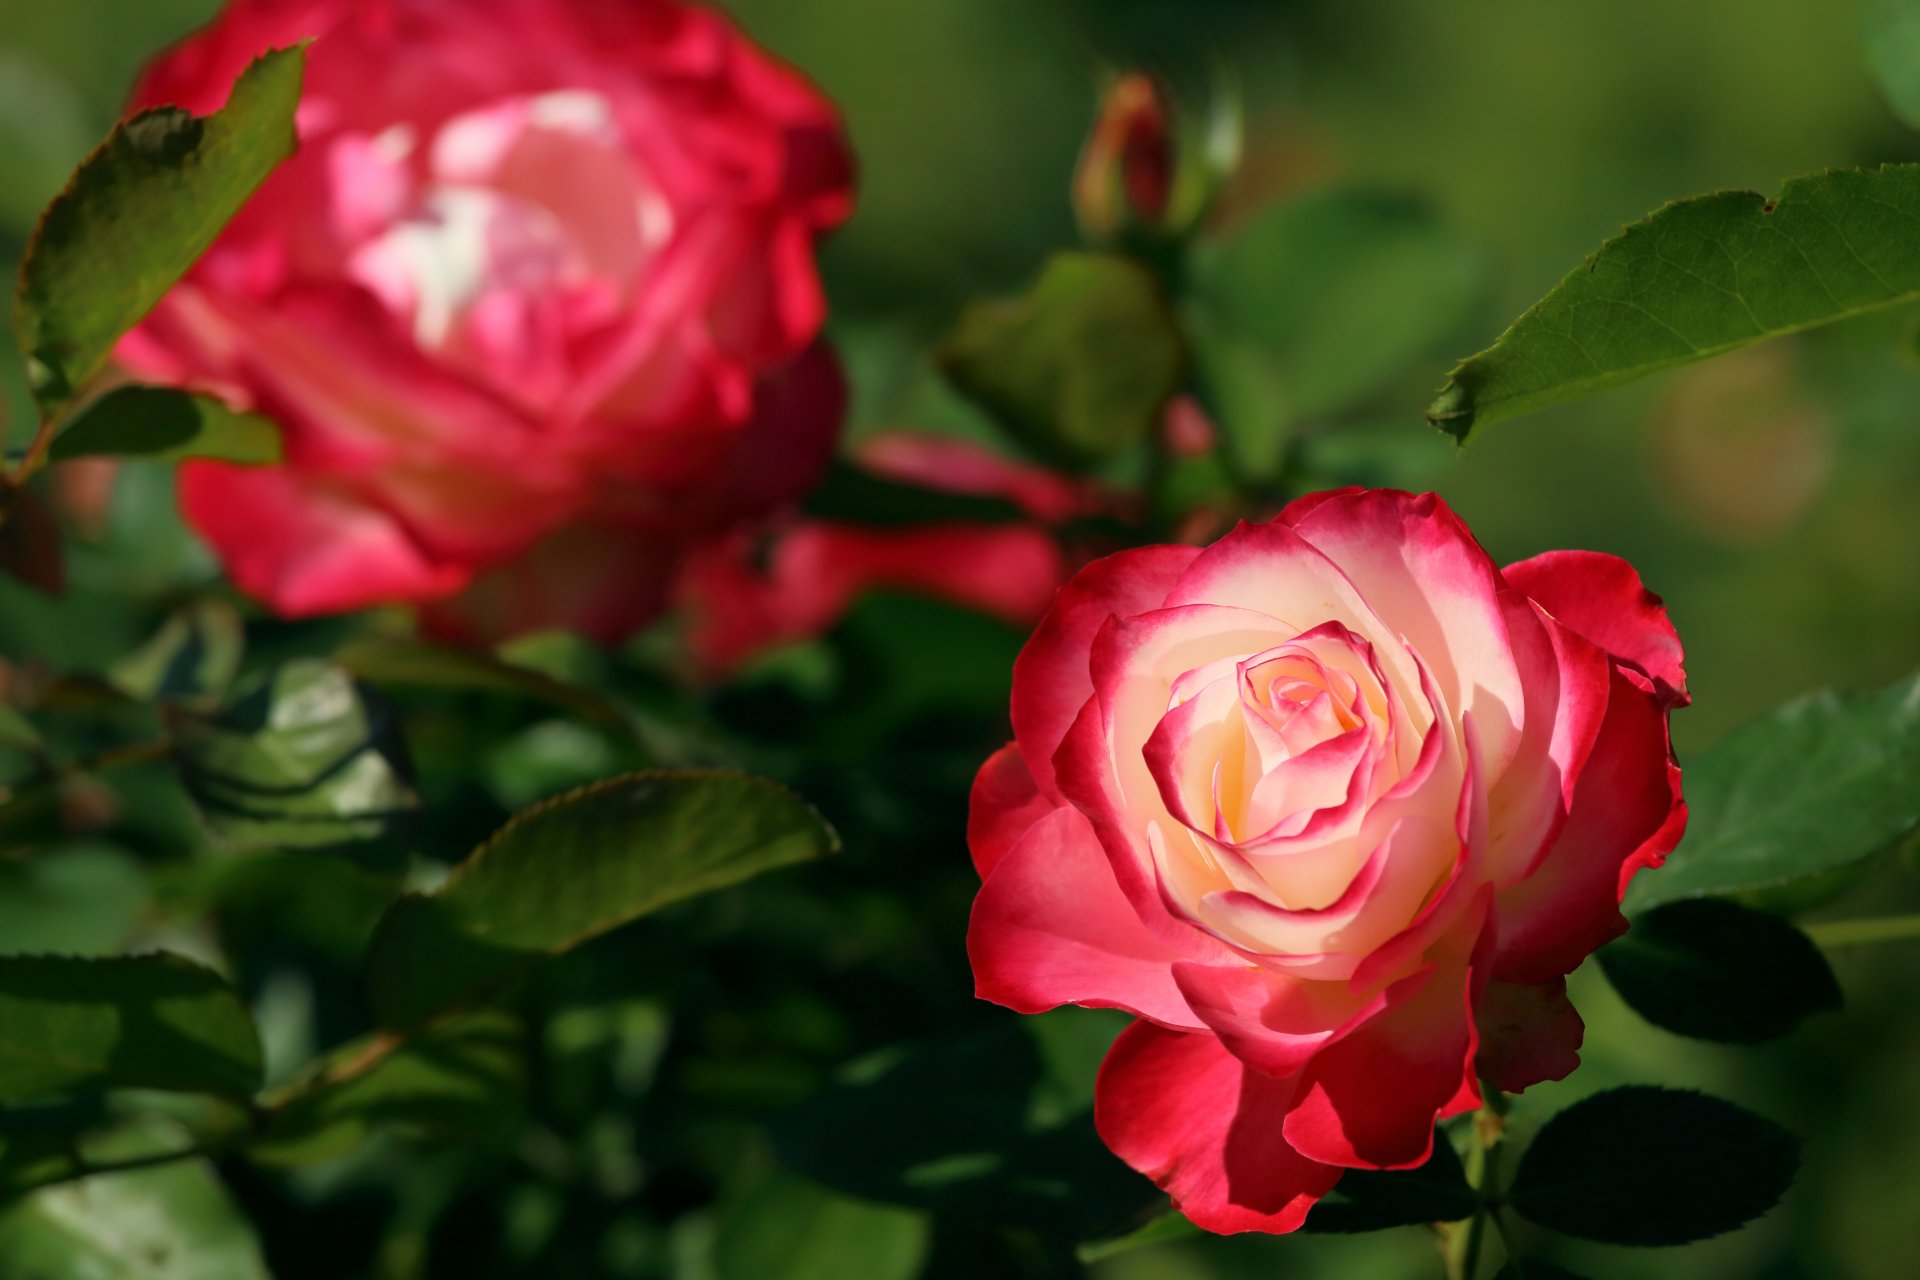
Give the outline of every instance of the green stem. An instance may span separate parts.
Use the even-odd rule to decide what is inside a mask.
[[[1920,939],[1920,913],[1910,915],[1814,923],[1804,926],[1804,932],[1818,945],[1824,948],[1916,939]]]
[[[1495,1089],[1483,1084],[1484,1105],[1472,1118],[1465,1170],[1468,1181],[1479,1194],[1480,1204],[1472,1217],[1452,1228],[1447,1235],[1444,1259],[1448,1280],[1476,1280],[1484,1251],[1487,1231],[1496,1210],[1494,1195],[1499,1179],[1499,1149],[1504,1129],[1507,1099]]]

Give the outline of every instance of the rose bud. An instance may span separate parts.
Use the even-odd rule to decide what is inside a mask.
[[[1662,862],[1686,823],[1667,714],[1686,700],[1681,645],[1659,601],[1624,561],[1594,552],[1549,552],[1501,569],[1437,496],[1351,489],[1300,498],[1267,524],[1243,524],[1209,547],[1149,546],[1094,561],[1064,586],[1013,668],[1013,742],[986,762],[973,788],[969,840],[982,883],[968,941],[980,996],[1028,1013],[1066,1003],[1122,1009],[1139,1017],[1113,1045],[1097,1080],[1096,1125],[1115,1153],[1168,1191],[1186,1217],[1214,1232],[1293,1230],[1346,1169],[1413,1168],[1430,1156],[1436,1122],[1481,1104],[1481,1079],[1510,1092],[1575,1068],[1583,1024],[1566,999],[1564,975],[1625,927],[1618,903],[1634,873]]]
[[[681,549],[788,501],[815,481],[834,445],[844,397],[830,354],[818,343],[824,311],[814,242],[851,210],[851,164],[836,112],[801,76],[754,46],[719,13],[675,0],[233,0],[211,24],[147,68],[134,103],[214,110],[247,62],[265,50],[312,38],[298,122],[301,146],[117,354],[140,376],[202,389],[274,418],[285,429],[285,464],[255,469],[202,461],[181,469],[182,509],[243,589],[284,615],[311,615],[389,603],[430,603],[478,639],[495,624],[575,624],[607,636],[638,626],[659,609]],[[571,575],[579,529],[617,531],[637,554],[614,579]],[[537,607],[503,610],[498,599],[531,582]]]

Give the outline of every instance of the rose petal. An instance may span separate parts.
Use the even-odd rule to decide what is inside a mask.
[[[1172,1026],[1196,1028],[1201,1025],[1172,979],[1171,964],[1181,957],[1148,932],[1120,890],[1089,825],[1076,810],[1060,807],[1040,820],[993,868],[975,901],[968,934],[968,948],[979,997],[1031,1014],[1066,1003],[1117,1008]]]
[[[1180,1212],[1205,1230],[1223,1234],[1250,1231],[1281,1233],[1297,1229],[1314,1203],[1337,1183],[1341,1170],[1308,1160],[1290,1147],[1280,1132],[1291,1086],[1247,1069],[1212,1035],[1171,1032],[1147,1023],[1136,1023],[1120,1036],[1106,1058],[1098,1079],[1095,1114],[1098,1132],[1119,1157],[1167,1191]]]
[[[1530,597],[1563,624],[1650,679],[1665,705],[1678,706],[1689,703],[1681,643],[1658,595],[1646,589],[1637,571],[1626,560],[1604,553],[1580,550],[1550,551],[1505,567],[1501,572],[1508,584]]]
[[[1536,1083],[1563,1079],[1579,1066],[1578,1050],[1584,1035],[1584,1024],[1566,995],[1564,978],[1527,986],[1497,981],[1489,982],[1476,1000],[1476,1023],[1481,1041],[1476,1060],[1479,1073],[1499,1090],[1517,1093]]]
[[[978,771],[969,797],[968,844],[977,870],[984,879],[1036,822],[1050,813],[1058,806],[1041,796],[1017,743],[1009,743],[991,756]]]

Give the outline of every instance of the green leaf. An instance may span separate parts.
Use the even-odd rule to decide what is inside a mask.
[[[1809,938],[1785,920],[1722,900],[1704,899],[1670,903],[1636,917],[1628,934],[1599,951],[1600,966],[1625,1001],[1651,1023],[1678,1034],[1731,1043],[1755,1043],[1785,1035],[1814,1013],[1840,1007],[1841,993],[1827,960]]]
[[[165,462],[207,457],[242,464],[271,464],[282,457],[278,425],[259,415],[236,412],[212,397],[162,387],[123,386],[87,405],[53,441],[48,455],[55,463],[82,457],[144,457]]]
[[[687,770],[640,773],[612,779],[535,806],[518,815],[469,857],[433,895],[410,895],[393,906],[377,930],[368,961],[370,1001],[378,1019],[388,1027],[409,1027],[482,998],[542,957],[555,955],[679,900],[724,888],[767,871],[821,857],[837,848],[837,836],[801,798],[765,780],[721,771]]]
[[[1525,1151],[1507,1197],[1522,1216],[1554,1231],[1608,1243],[1639,1245],[1678,1245],[1728,1232],[1769,1211],[1791,1186],[1799,1161],[1799,1140],[1777,1125],[1731,1103],[1694,1092],[1631,1085],[1589,1097],[1553,1117]]]
[[[103,1176],[36,1191],[0,1216],[0,1257],[5,1257],[7,1280],[272,1280],[250,1227],[206,1162],[187,1162]]]
[[[141,864],[123,850],[104,844],[62,842],[30,858],[0,859],[0,945],[17,954],[55,950],[68,955],[105,955],[118,953],[139,928],[148,905],[147,882]]]
[[[1403,196],[1360,189],[1336,189],[1277,204],[1227,240],[1201,241],[1192,252],[1186,309],[1193,340],[1193,356],[1209,405],[1242,461],[1257,477],[1269,478],[1278,472],[1293,425],[1348,410],[1435,349],[1467,319],[1480,291],[1477,260],[1423,203]]]
[[[251,1018],[236,992],[215,974],[179,956],[164,953],[109,959],[39,956],[0,956],[0,1103],[17,1103],[68,1091],[133,1088],[242,1097],[259,1088],[262,1073],[260,1046]]]
[[[631,739],[634,729],[632,721],[615,700],[525,666],[473,650],[393,638],[371,638],[352,641],[334,654],[334,661],[358,679],[377,686],[421,687],[494,693],[546,703],[606,726]]]
[[[1772,200],[1751,191],[1718,192],[1670,203],[1608,241],[1484,351],[1459,364],[1428,411],[1428,418],[1463,442],[1485,425],[1625,383],[1643,375],[1920,296],[1920,165],[1886,165],[1874,170],[1831,170],[1790,180]]]
[[[1042,455],[1066,463],[1086,463],[1113,457],[1140,445],[1156,424],[1163,405],[1179,386],[1184,360],[1180,337],[1158,283],[1148,269],[1122,256],[1065,252],[1050,258],[1034,288],[1019,299],[970,303],[938,355],[948,377],[959,390],[994,414],[1018,440]]]
[[[214,717],[180,712],[173,717],[174,751],[185,784],[217,839],[233,847],[322,847],[378,837],[399,817],[418,807],[407,759],[389,708],[355,683],[344,669],[318,660],[300,658],[254,680]]]
[[[1551,1263],[1515,1259],[1508,1262],[1495,1276],[1495,1280],[1585,1280],[1585,1278]]]
[[[1459,1220],[1470,1216],[1478,1209],[1478,1197],[1466,1179],[1460,1160],[1444,1134],[1436,1134],[1433,1151],[1428,1161],[1416,1169],[1400,1171],[1351,1170],[1343,1175],[1332,1191],[1312,1209],[1303,1227],[1307,1232],[1358,1233],[1398,1226]]]
[[[43,737],[30,721],[16,708],[0,703],[0,747],[36,751],[41,750],[44,745]]]
[[[223,601],[203,597],[172,615],[149,641],[113,667],[108,674],[112,684],[135,699],[219,700],[239,671],[244,645],[243,624],[236,609]]]
[[[790,1174],[771,1177],[722,1213],[717,1225],[714,1270],[718,1280],[912,1280],[926,1259],[931,1241],[931,1225],[927,1214],[845,1197]]]
[[[523,1030],[515,1017],[497,1010],[483,1010],[449,1019],[414,1036],[363,1073],[312,1089],[301,1083],[286,1091],[263,1135],[247,1147],[250,1158],[270,1164],[305,1164],[337,1157],[357,1148],[377,1126],[396,1124],[433,1138],[481,1135],[504,1130],[523,1109],[526,1090],[526,1059]],[[331,1056],[317,1069],[320,1078],[386,1046],[383,1037],[353,1042]]]
[[[1866,58],[1894,115],[1911,127],[1920,128],[1920,4],[1913,0],[1880,0],[1869,9],[1863,33]]]
[[[1155,1217],[1142,1226],[1115,1237],[1093,1241],[1080,1245],[1074,1253],[1079,1262],[1090,1265],[1141,1248],[1202,1237],[1207,1234],[1178,1211],[1170,1209]]]
[[[1040,1230],[1075,1242],[1123,1228],[1166,1202],[1153,1185],[1118,1161],[1099,1139],[1092,1124],[1092,1088],[1097,1065],[1125,1020],[1077,1008],[1031,1018],[1006,1019],[988,1030],[897,1047],[851,1064],[837,1082],[776,1124],[774,1137],[784,1165],[851,1195]]]
[[[116,340],[144,316],[207,248],[269,174],[298,144],[293,118],[300,96],[304,53],[291,49],[267,53],[241,74],[224,109],[203,119],[173,106],[149,110],[119,125],[85,161],[43,216],[22,261],[13,322],[17,341],[29,361],[31,382],[44,411],[51,415],[102,366]]]
[[[1637,876],[1626,903],[1631,913],[1683,898],[1726,895],[1794,883],[1855,865],[1888,847],[1920,822],[1920,676],[1877,694],[1861,696],[1820,693],[1791,703],[1729,734],[1686,768],[1685,785],[1690,814],[1686,836],[1661,870]]]

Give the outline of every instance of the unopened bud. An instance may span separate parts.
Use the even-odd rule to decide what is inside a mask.
[[[1164,228],[1172,196],[1177,163],[1171,105],[1161,84],[1152,76],[1135,72],[1119,78],[1107,91],[1098,117],[1081,154],[1074,182],[1074,204],[1084,230],[1093,239],[1106,240],[1130,228],[1157,230]]]

